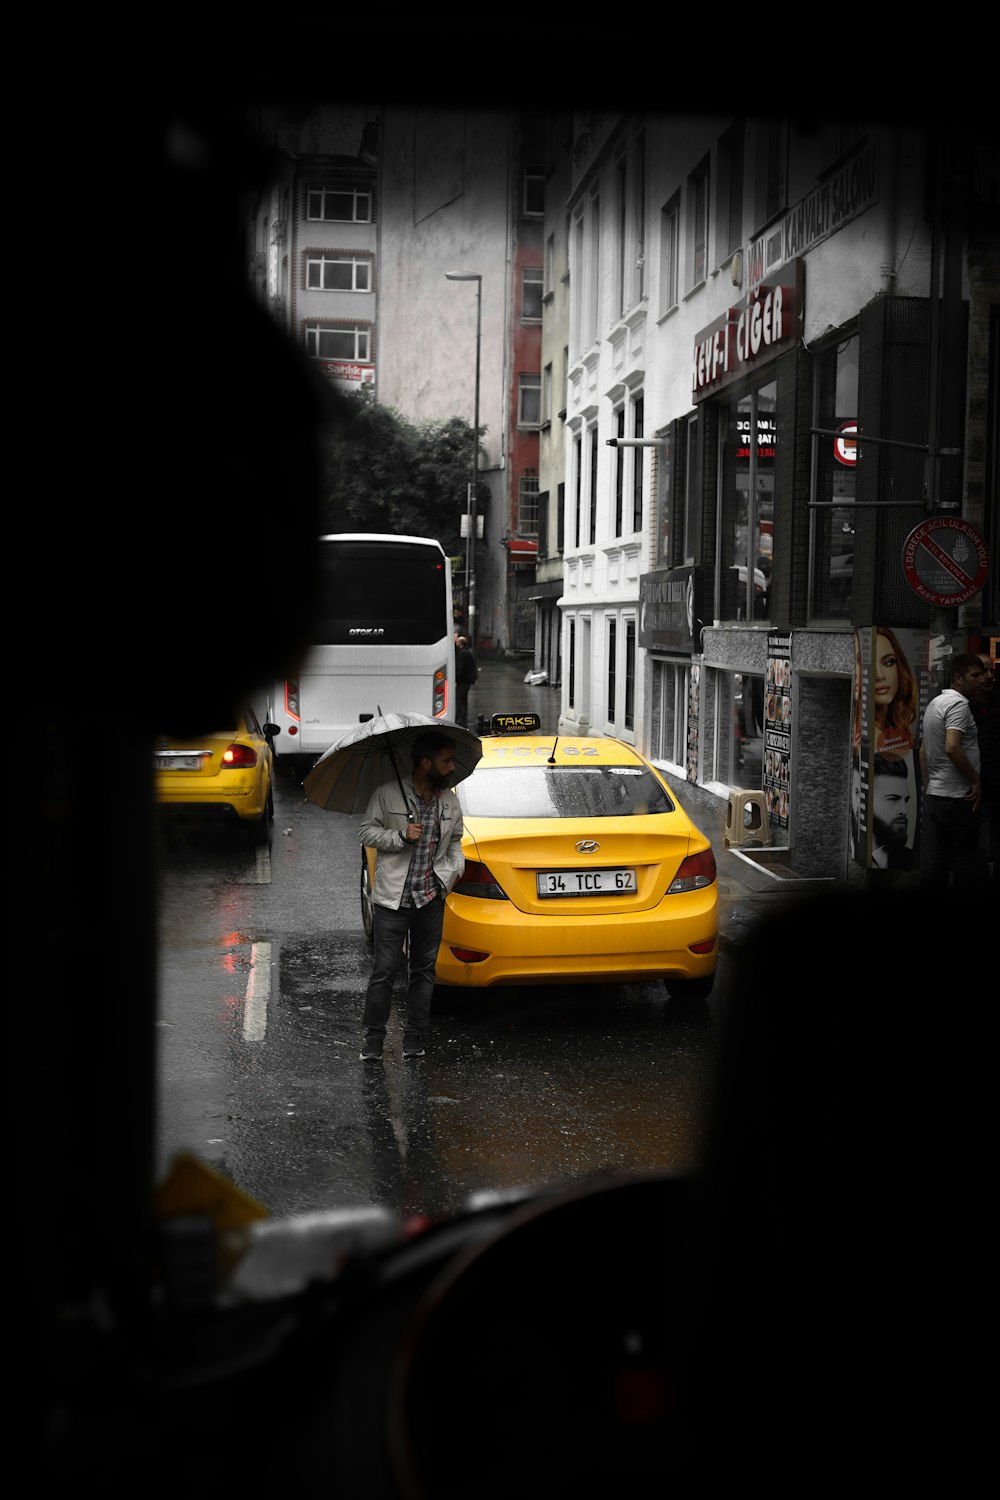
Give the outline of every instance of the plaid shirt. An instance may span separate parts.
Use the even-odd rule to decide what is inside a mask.
[[[440,894],[440,885],[432,871],[432,864],[440,836],[440,817],[439,794],[436,790],[429,807],[424,808],[422,820],[422,834],[414,849],[400,903],[401,907],[412,906],[418,909],[428,904]]]

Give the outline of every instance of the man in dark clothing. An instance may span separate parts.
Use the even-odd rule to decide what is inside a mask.
[[[456,638],[456,711],[455,722],[463,728],[467,728],[469,689],[477,681],[478,671],[474,656],[470,648],[469,637],[459,634]]]

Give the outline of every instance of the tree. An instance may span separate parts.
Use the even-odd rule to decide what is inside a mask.
[[[395,410],[375,404],[362,396],[351,396],[341,403],[342,417],[331,430],[324,443],[325,481],[321,512],[324,531],[361,530],[435,536],[450,555],[464,552],[460,520],[466,509],[472,457],[472,425],[457,417],[414,425]],[[480,482],[478,503],[481,508],[489,497],[489,489]]]

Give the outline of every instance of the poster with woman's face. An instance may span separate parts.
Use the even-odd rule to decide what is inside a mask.
[[[916,632],[895,630],[881,626],[875,628],[869,697],[872,707],[871,739],[876,753],[906,754],[914,748],[918,731],[919,693],[915,651],[919,648]]]

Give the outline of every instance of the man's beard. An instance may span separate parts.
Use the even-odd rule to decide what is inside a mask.
[[[906,818],[892,821],[888,823],[880,822],[875,824],[874,831],[878,842],[882,847],[896,848],[905,847],[907,839],[908,827]]]

